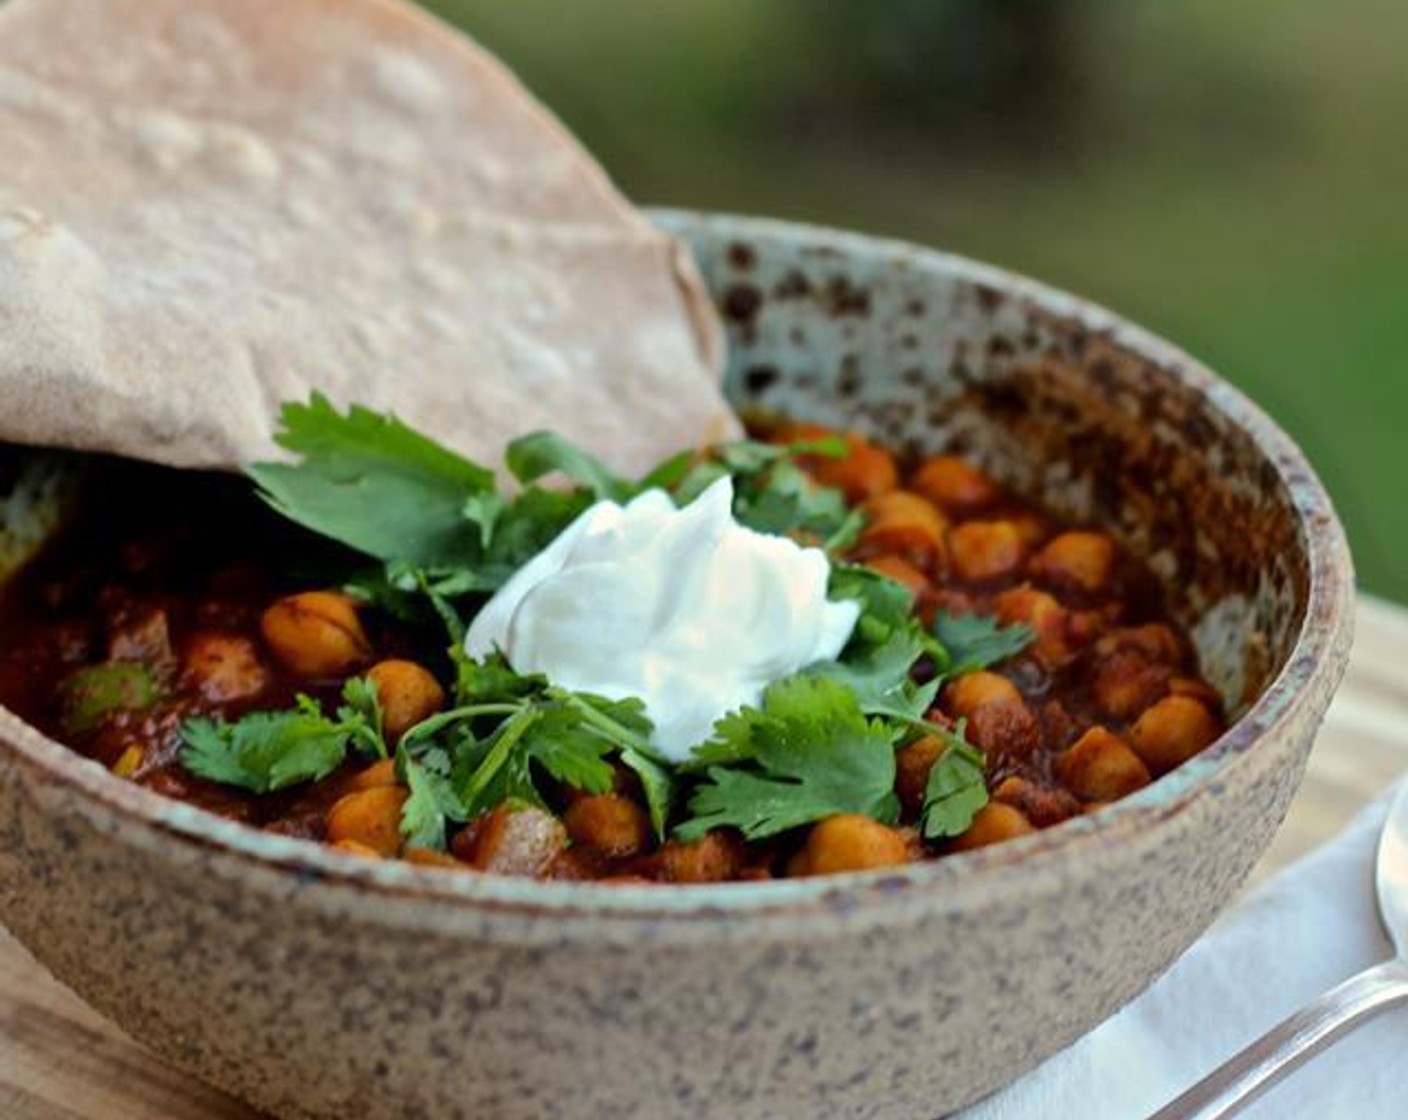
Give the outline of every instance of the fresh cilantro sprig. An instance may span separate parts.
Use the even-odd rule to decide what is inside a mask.
[[[952,732],[936,726],[931,733],[943,744],[943,751],[935,761],[928,775],[920,818],[921,831],[928,840],[956,836],[968,829],[974,816],[988,801],[984,770],[984,757],[981,751],[966,742],[964,735],[964,725],[961,721]]]
[[[397,750],[397,774],[409,792],[401,814],[400,829],[406,848],[446,849],[446,820],[462,822],[468,819],[461,801],[454,791],[449,780],[450,763],[443,751],[428,751],[418,759],[405,750]]]
[[[316,700],[300,695],[293,710],[252,712],[234,722],[198,717],[186,720],[179,730],[185,744],[179,759],[188,771],[206,779],[263,794],[327,776],[342,764],[350,750],[366,757],[386,757],[375,688],[359,678],[347,681],[343,694],[345,703],[332,719],[324,715]]]
[[[402,812],[401,831],[408,845],[444,849],[447,821],[463,822],[507,800],[544,804],[544,778],[587,793],[605,793],[614,786],[616,758],[639,775],[657,832],[663,837],[674,798],[674,779],[649,742],[652,728],[638,700],[614,700],[554,687],[542,676],[518,674],[497,654],[478,662],[459,653],[454,707],[430,716],[403,732],[395,754],[397,775],[410,792]],[[365,757],[387,757],[376,688],[365,678],[353,678],[344,686],[343,705],[329,718],[310,697],[300,696],[293,710],[252,712],[233,722],[195,717],[182,725],[182,764],[194,774],[261,794],[329,776],[354,752]]]
[[[853,544],[864,526],[864,514],[848,506],[841,491],[818,484],[795,462],[800,455],[839,457],[848,451],[844,439],[826,438],[776,444],[746,439],[719,446],[678,473],[678,480],[667,486],[683,505],[720,478],[732,476],[735,493],[733,512],[739,523],[761,532],[797,537],[820,545],[830,554],[838,553]],[[669,461],[651,474],[659,477]]]
[[[615,758],[639,772],[653,766],[661,770],[653,784],[642,778],[662,832],[669,805],[668,778],[649,743],[651,727],[638,700],[617,701],[558,688],[541,676],[516,674],[497,653],[480,661],[457,654],[456,706],[417,723],[402,735],[397,752],[398,771],[410,790],[402,815],[402,832],[407,844],[443,848],[447,822],[468,820],[508,800],[543,806],[546,800],[543,778],[589,793],[605,793],[613,787]]]
[[[850,641],[838,659],[817,664],[767,690],[761,708],[747,708],[718,720],[714,734],[685,768],[707,770],[707,779],[689,799],[690,818],[675,833],[686,840],[719,825],[739,828],[747,838],[758,838],[843,812],[860,812],[890,824],[895,819],[893,747],[921,735],[937,736],[944,746],[928,777],[919,826],[928,840],[960,834],[988,799],[982,753],[963,739],[963,725],[950,732],[925,718],[944,680],[1015,655],[1033,639],[1029,627],[1000,627],[990,618],[941,616],[932,634],[914,617],[911,593],[903,586],[863,567],[834,566],[829,596],[858,602],[862,611]],[[916,665],[927,657],[931,679],[922,686],[914,681]]]
[[[864,713],[911,722],[921,720],[932,705],[948,662],[948,653],[913,614],[913,594],[902,585],[863,566],[833,565],[828,594],[832,600],[852,600],[861,608],[858,620],[849,642],[836,661],[818,663],[805,671],[810,675],[828,677],[854,690]],[[918,661],[927,657],[934,665],[933,679],[923,687],[914,683],[913,674]]]
[[[933,633],[948,654],[948,674],[955,676],[982,669],[1009,659],[1023,651],[1035,638],[1034,630],[1023,624],[1003,626],[992,616],[972,614],[957,615],[941,612],[934,618]]]
[[[278,444],[299,457],[298,463],[260,463],[248,468],[266,498],[280,513],[314,531],[381,560],[397,560],[418,564],[452,563],[479,547],[479,527],[465,512],[469,498],[494,491],[494,473],[467,460],[389,416],[354,405],[343,416],[319,393],[306,404],[288,403],[283,406]]]
[[[898,803],[894,793],[896,728],[883,720],[867,720],[853,691],[836,681],[798,676],[768,687],[761,705],[725,717],[716,724],[715,735],[700,751],[695,763],[707,766],[706,776],[689,799],[690,819],[675,831],[682,840],[696,839],[714,827],[736,827],[747,839],[759,839],[841,813],[861,813],[891,824],[898,818]]]

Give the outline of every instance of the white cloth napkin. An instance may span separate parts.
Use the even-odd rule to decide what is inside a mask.
[[[1339,837],[1257,888],[1212,927],[1154,986],[1108,1021],[1019,1080],[951,1120],[1141,1120],[1290,1013],[1353,974],[1393,955],[1378,916],[1374,887],[1374,855],[1388,803],[1381,799],[1363,812]],[[1396,1008],[1382,1014],[1314,1058],[1244,1112],[1246,1120],[1398,1120],[1408,1117],[1408,1009]]]

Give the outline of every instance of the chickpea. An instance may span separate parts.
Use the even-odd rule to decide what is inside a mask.
[[[1023,558],[1024,548],[1021,535],[1017,527],[1010,521],[968,521],[951,530],[948,537],[948,546],[952,570],[959,579],[974,582],[984,582],[1008,576],[1018,568]]]
[[[841,814],[826,819],[813,826],[803,847],[791,862],[790,869],[793,875],[818,875],[875,869],[903,864],[910,861],[910,846],[902,833],[863,815]]]
[[[922,811],[929,777],[932,767],[945,750],[943,742],[937,736],[925,736],[899,750],[896,755],[896,772],[895,791],[901,803],[905,820],[916,820]]]
[[[196,686],[207,700],[218,703],[250,699],[262,693],[270,684],[270,675],[253,641],[243,636],[202,631],[195,634],[187,644],[183,661],[183,676],[187,682]]]
[[[1081,809],[1080,803],[1067,790],[1054,788],[1014,775],[1005,779],[992,792],[992,800],[1016,808],[1038,828],[1050,827],[1080,813]]]
[[[371,649],[350,597],[334,592],[314,591],[284,597],[266,609],[261,618],[261,630],[265,641],[276,660],[290,673],[304,679],[327,679],[345,675],[370,658]]]
[[[1027,512],[1017,512],[1007,518],[1016,528],[1024,546],[1029,550],[1037,548],[1050,534],[1051,528],[1048,522],[1038,514]]]
[[[546,873],[567,844],[567,834],[562,822],[550,813],[532,806],[514,806],[505,804],[498,807],[481,817],[457,837],[453,847],[456,854],[480,870],[506,875],[537,876]]]
[[[1071,531],[1059,535],[1045,545],[1031,560],[1028,571],[1039,581],[1060,588],[1073,588],[1092,595],[1107,590],[1115,571],[1117,552],[1113,540],[1105,534],[1085,531]]]
[[[735,878],[743,866],[743,851],[740,841],[733,834],[715,830],[692,842],[670,841],[661,848],[659,855],[661,869],[666,880],[677,883],[700,883],[724,881]]]
[[[347,786],[350,791],[393,786],[397,785],[394,758],[385,758],[372,764],[359,772]]]
[[[1174,695],[1189,697],[1201,701],[1212,710],[1216,711],[1221,703],[1220,694],[1211,686],[1200,680],[1181,677],[1176,677],[1169,681],[1169,692]]]
[[[978,671],[965,674],[949,685],[946,691],[946,702],[948,710],[956,717],[970,717],[981,707],[996,703],[1021,702],[1022,697],[1015,685],[1005,677],[988,671]]]
[[[1001,490],[987,476],[956,456],[935,456],[925,461],[910,480],[911,487],[950,514],[957,516],[966,516],[978,513],[1001,498]]]
[[[453,856],[447,853],[428,848],[417,847],[406,849],[402,857],[405,861],[414,865],[429,867],[435,867],[454,870],[469,870],[468,866]]]
[[[618,794],[608,793],[584,797],[570,805],[562,816],[568,835],[574,844],[593,849],[610,859],[624,859],[637,855],[650,846],[652,835],[652,826],[647,812],[635,802]]]
[[[1140,716],[1128,733],[1129,744],[1154,774],[1165,773],[1192,757],[1212,743],[1221,733],[1221,722],[1206,705],[1191,696],[1171,695],[1157,702]]]
[[[1117,652],[1130,650],[1140,653],[1148,662],[1176,666],[1182,661],[1182,651],[1178,638],[1169,627],[1161,623],[1151,623],[1138,626],[1114,630],[1102,637],[1094,649],[1099,658],[1111,657]]]
[[[387,858],[397,855],[401,845],[400,820],[402,810],[409,792],[398,786],[379,786],[348,793],[333,804],[327,815],[326,827],[328,840],[334,844],[344,841],[356,842]]]
[[[1074,741],[1085,726],[1084,722],[1071,712],[1059,699],[1051,698],[1042,702],[1039,717],[1044,733],[1043,737],[1045,742],[1055,748],[1059,748]]]
[[[1130,720],[1159,699],[1168,691],[1172,670],[1164,664],[1151,664],[1138,649],[1125,647],[1098,662],[1091,684],[1092,697],[1102,712],[1111,718],[1122,722]]]
[[[1151,777],[1143,761],[1120,737],[1100,726],[1091,728],[1056,759],[1054,770],[1057,780],[1083,801],[1107,802],[1116,800],[1149,784]]]
[[[408,660],[390,659],[379,662],[368,671],[367,676],[376,689],[379,697],[385,734],[392,740],[398,740],[405,731],[440,709],[444,705],[445,693],[432,674],[417,663]]]
[[[333,849],[349,854],[364,858],[377,859],[383,858],[381,853],[371,847],[356,840],[345,839],[331,843]]]
[[[1025,586],[1005,591],[994,600],[995,614],[1006,625],[1022,624],[1030,627],[1036,636],[1028,652],[1048,669],[1058,669],[1069,663],[1079,652],[1080,631],[1076,627],[1073,613],[1046,592]]]
[[[922,596],[930,589],[929,577],[907,560],[899,556],[887,554],[868,558],[864,562],[866,567],[905,586],[917,597]]]
[[[869,554],[891,554],[903,557],[922,570],[931,572],[945,567],[947,558],[945,536],[948,527],[946,519],[932,503],[917,494],[897,489],[873,499],[865,507],[869,521],[859,540],[859,550]]]
[[[1040,746],[1041,736],[1040,725],[1034,714],[1023,700],[982,705],[969,717],[966,727],[966,738],[973,745],[988,755],[993,756],[1000,754],[1019,759],[1029,756]]]
[[[978,811],[968,829],[951,843],[951,849],[959,851],[971,850],[1035,832],[1034,826],[1020,810],[1001,802],[991,801]]]

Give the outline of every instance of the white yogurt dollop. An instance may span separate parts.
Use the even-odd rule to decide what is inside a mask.
[[[836,657],[849,639],[859,614],[858,603],[827,600],[829,564],[823,551],[743,527],[732,518],[733,481],[725,477],[681,510],[663,490],[647,491],[624,506],[606,500],[593,505],[508,580],[473,621],[465,640],[466,652],[478,659],[499,648],[516,672],[545,674],[557,686],[616,699],[638,697],[654,725],[653,745],[671,761],[682,761],[710,735],[714,721],[728,712],[758,702],[765,686],[815,662]]]

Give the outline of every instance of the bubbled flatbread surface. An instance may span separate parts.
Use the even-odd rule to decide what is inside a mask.
[[[230,467],[269,455],[278,405],[314,390],[395,413],[472,456],[494,463],[512,436],[546,426],[583,441],[625,470],[732,429],[718,388],[720,331],[684,250],[637,215],[590,158],[499,63],[470,41],[415,9],[389,0],[11,0],[0,16],[0,439],[117,452],[175,465]]]

